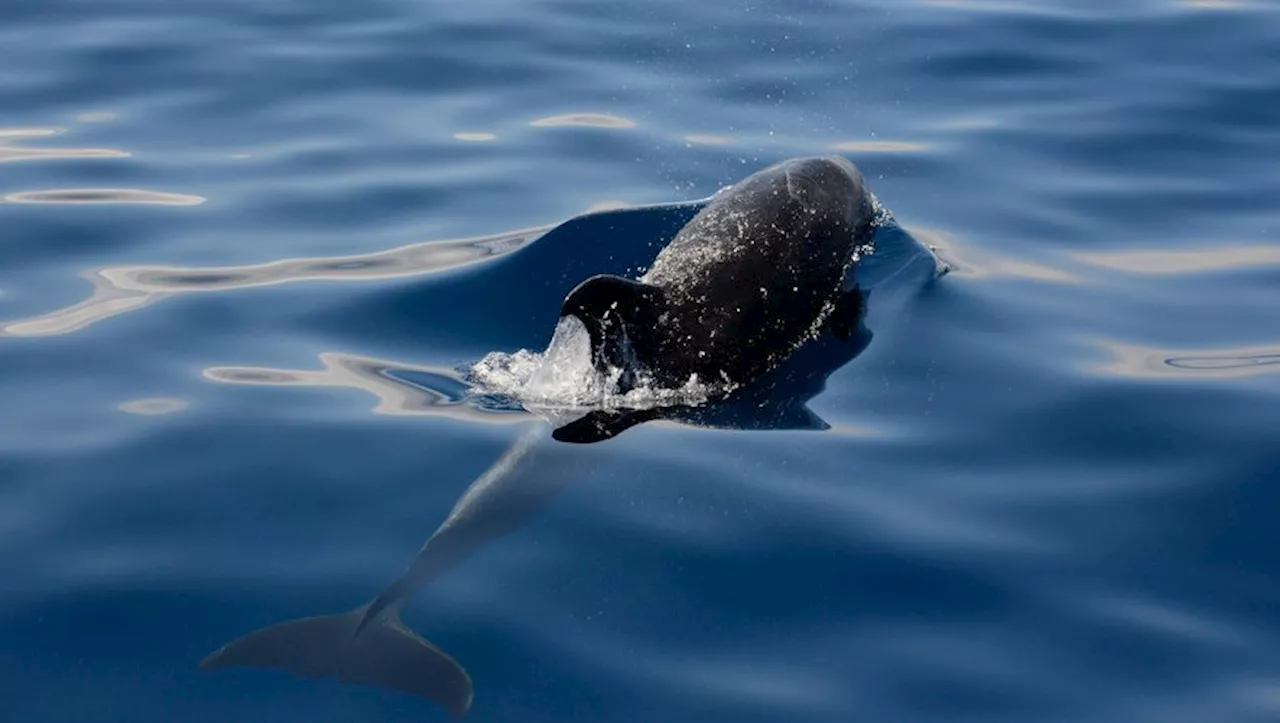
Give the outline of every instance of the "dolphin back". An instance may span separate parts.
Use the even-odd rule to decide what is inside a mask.
[[[465,714],[473,701],[473,686],[469,675],[457,661],[403,625],[395,609],[373,617],[356,633],[365,617],[367,605],[347,613],[298,619],[252,632],[227,644],[204,659],[199,667],[204,670],[233,667],[274,668],[311,678],[332,678],[343,682],[393,689],[429,699],[457,718]]]

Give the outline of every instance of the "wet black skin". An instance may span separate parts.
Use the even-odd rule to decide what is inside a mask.
[[[622,392],[642,369],[662,387],[680,387],[694,375],[703,383],[742,385],[775,367],[802,342],[815,335],[832,311],[850,272],[857,247],[868,241],[874,229],[875,206],[856,167],[840,157],[792,159],[765,169],[718,193],[660,252],[649,271],[637,281],[604,274],[587,279],[566,295],[560,314],[578,316],[592,337],[593,362],[602,372],[607,366],[623,367]]]

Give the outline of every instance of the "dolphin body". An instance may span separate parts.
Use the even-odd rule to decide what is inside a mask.
[[[804,405],[823,390],[827,376],[866,349],[872,336],[865,323],[871,291],[892,298],[918,289],[941,272],[937,259],[891,221],[876,223],[874,205],[854,167],[840,158],[794,160],[775,165],[718,194],[681,230],[639,281],[599,275],[580,284],[564,301],[561,314],[577,314],[592,335],[595,364],[620,362],[628,344],[647,374],[681,383],[688,374],[719,376],[721,371],[744,384],[705,406],[591,413],[554,431],[555,439],[576,442],[601,441],[647,419],[665,418],[703,427],[742,429],[822,429],[828,425]],[[402,575],[368,603],[345,613],[298,619],[255,631],[224,645],[201,661],[200,668],[259,667],[397,690],[430,699],[456,718],[466,714],[474,695],[471,677],[457,661],[403,625],[399,612],[412,594],[481,548],[526,524],[558,493],[585,473],[591,455],[550,453],[570,446],[542,444],[546,429],[539,424],[514,442],[463,494]],[[853,269],[856,249],[875,233],[876,253],[858,262],[859,287]],[[873,307],[892,315],[894,304]]]

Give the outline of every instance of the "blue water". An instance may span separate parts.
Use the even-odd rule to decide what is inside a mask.
[[[416,696],[263,670],[196,670],[209,651],[258,627],[358,607],[399,574],[463,492],[537,417],[472,396],[456,372],[489,352],[546,346],[563,293],[588,275],[642,266],[695,200],[785,157],[837,151],[854,161],[909,237],[934,248],[952,271],[869,310],[870,344],[807,387],[806,418],[737,418],[737,426],[648,422],[598,445],[555,445],[581,473],[537,515],[420,591],[403,611],[406,623],[465,665],[476,685],[469,721],[1271,721],[1280,717],[1280,5],[1264,0],[675,3],[20,0],[0,4],[0,531],[0,721],[445,721],[443,710]],[[644,207],[581,217],[600,204]]]

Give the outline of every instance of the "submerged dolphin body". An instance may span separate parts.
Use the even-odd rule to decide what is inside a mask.
[[[699,426],[742,429],[781,428],[825,428],[826,424],[804,405],[821,391],[828,376],[866,348],[872,335],[866,326],[897,312],[892,299],[917,290],[940,271],[935,257],[890,221],[873,224],[873,203],[852,166],[841,159],[810,159],[778,164],[717,195],[675,238],[640,282],[601,276],[580,284],[566,299],[562,313],[580,314],[593,334],[596,363],[613,363],[622,343],[630,343],[646,373],[675,382],[684,374],[729,372],[744,385],[706,406],[593,413],[554,431],[556,439],[580,442],[599,441],[647,419],[667,418]],[[468,710],[474,697],[471,677],[457,661],[403,625],[399,612],[412,594],[484,546],[524,525],[555,495],[582,476],[593,457],[580,447],[542,444],[547,431],[540,424],[520,438],[464,492],[403,574],[365,605],[344,613],[300,619],[258,630],[224,645],[201,662],[200,668],[262,667],[398,690],[430,699],[457,718]],[[875,233],[876,253],[859,261],[855,280],[852,266],[856,249]],[[667,314],[665,328],[643,326],[639,320],[652,313]],[[719,355],[722,363],[706,362],[700,352]],[[674,329],[690,338],[681,349]],[[627,306],[627,300],[639,300],[648,307]],[[652,355],[672,353],[670,361]],[[729,310],[715,304],[738,304]]]
[[[256,631],[232,641],[206,657],[198,666],[203,670],[231,667],[279,668],[307,677],[331,677],[346,682],[393,689],[428,698],[457,718],[469,709],[473,695],[472,681],[464,668],[451,657],[403,625],[399,611],[412,593],[490,542],[522,526],[558,492],[578,477],[584,457],[541,459],[551,446],[537,443],[547,435],[540,424],[513,443],[500,458],[467,489],[403,574],[369,603],[345,613],[299,619]]]

